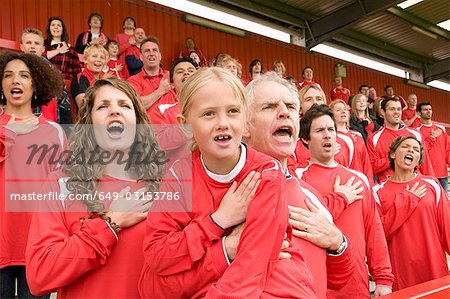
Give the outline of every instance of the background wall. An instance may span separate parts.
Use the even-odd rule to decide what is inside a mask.
[[[186,37],[193,37],[197,47],[201,48],[207,59],[212,60],[218,52],[225,52],[230,54],[241,62],[243,67],[243,78],[247,77],[249,63],[254,58],[259,58],[263,63],[264,70],[271,68],[273,61],[279,59],[283,61],[287,69],[287,74],[292,75],[301,81],[301,70],[307,65],[314,67],[314,79],[321,84],[328,97],[331,87],[336,62],[346,65],[347,75],[343,84],[355,94],[360,84],[367,84],[375,87],[379,96],[384,94],[383,87],[389,84],[393,86],[395,93],[401,95],[406,98],[409,93],[416,93],[420,101],[430,100],[433,106],[434,119],[446,123],[450,123],[450,93],[433,88],[429,90],[414,87],[403,83],[403,79],[386,74],[347,62],[341,61],[318,53],[310,54],[305,53],[305,49],[298,46],[286,44],[253,34],[248,34],[243,38],[184,22],[181,18],[181,13],[143,0],[1,0],[2,17],[0,21],[0,39],[19,41],[22,29],[26,27],[37,27],[45,33],[48,17],[53,16],[59,16],[64,20],[69,31],[70,42],[74,45],[76,38],[79,33],[88,29],[87,20],[90,13],[96,11],[102,13],[104,20],[103,30],[110,38],[122,30],[122,21],[125,16],[133,16],[137,21],[139,27],[143,27],[148,35],[154,35],[160,38],[163,60],[163,66],[168,69],[171,63],[179,54],[184,47]]]

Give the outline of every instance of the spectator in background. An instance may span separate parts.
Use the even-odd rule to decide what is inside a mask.
[[[146,37],[145,32],[143,28],[136,28],[134,32],[134,40],[132,40],[132,44],[127,50],[124,55],[125,55],[125,59],[128,70],[130,77],[141,72],[143,65],[141,54],[141,45],[143,41],[144,41]]]
[[[55,98],[45,105],[41,106],[37,106],[33,108],[34,113],[42,113],[46,119],[62,124],[71,124],[72,120],[70,102],[70,98],[64,84],[62,94]],[[35,28],[26,28],[22,33],[20,44],[21,50],[25,53],[36,55],[41,58],[54,67],[46,58],[42,56],[45,49],[44,46],[44,40],[41,31]]]
[[[417,111],[416,112],[417,100],[417,95],[415,94],[409,94],[407,100],[407,108],[402,111],[402,120],[405,124],[407,126],[412,128],[416,128],[421,125],[420,117]]]
[[[114,40],[110,40],[107,44],[105,48],[106,48],[109,54],[109,59],[105,68],[104,72],[112,74],[115,77],[126,80],[129,76],[128,68],[124,59],[119,58],[120,46],[118,42]]]
[[[276,73],[281,77],[283,78],[285,77],[286,69],[284,63],[280,60],[275,60],[273,64],[272,70]]]
[[[85,48],[91,44],[98,44],[104,47],[110,39],[101,31],[103,27],[103,18],[101,14],[96,12],[90,14],[88,21],[89,30],[85,32],[80,33],[77,39],[75,48],[78,53],[84,55]]]
[[[143,63],[143,67],[141,72],[127,79],[136,91],[141,100],[143,105],[147,111],[147,114],[152,122],[159,113],[159,105],[175,105],[178,101],[176,96],[170,85],[169,79],[170,79],[168,71],[162,69],[160,66],[162,56],[160,49],[159,39],[151,36],[143,40],[141,44],[141,56]]]
[[[57,17],[50,17],[47,24],[46,31],[47,36],[44,42],[45,47],[45,51],[44,55],[55,67],[61,71],[64,80],[71,81],[77,74],[81,72],[81,66],[78,55],[74,48],[69,43],[69,38],[66,26],[61,18]]]
[[[78,109],[81,107],[84,102],[84,96],[89,86],[91,86],[98,80],[102,77],[103,71],[108,60],[109,56],[108,52],[104,47],[97,43],[93,43],[85,49],[84,53],[85,65],[83,72],[79,73],[73,80],[71,86],[71,91],[73,99],[74,99]]]
[[[219,52],[214,59],[211,64],[211,66],[218,66],[221,62],[223,59],[231,57],[229,54]]]
[[[400,103],[403,111],[405,108],[406,110],[407,104],[403,97],[399,96],[400,95],[395,95],[393,87],[391,85],[387,85],[384,89],[385,91],[385,95],[382,97],[385,99],[395,98],[399,100]]]
[[[362,135],[365,143],[368,136],[372,133],[378,130],[380,126],[372,117],[369,113],[368,108],[368,104],[367,97],[363,94],[356,94],[353,99],[351,108],[350,125],[350,129],[354,130],[358,132]]]
[[[118,33],[114,38],[119,44],[119,58],[124,58],[126,52],[131,45],[135,44],[134,29],[135,31],[136,26],[136,22],[134,18],[130,16],[128,16],[124,18],[123,22],[123,26],[124,32],[122,33]]]
[[[262,62],[258,59],[253,59],[250,64],[249,68],[249,72],[250,76],[248,81],[247,84],[253,80],[257,78],[263,73],[262,68],[263,70]]]
[[[446,254],[450,254],[450,202],[446,194],[434,177],[417,174],[416,170],[422,162],[424,157],[424,149],[422,145],[414,136],[402,136],[395,139],[389,149],[389,163],[393,173],[386,182],[373,187],[373,191],[379,213],[384,229],[391,259],[394,277],[393,290],[398,290],[449,275]]]
[[[302,71],[302,75],[303,81],[299,83],[299,90],[308,85],[316,84],[320,86],[320,84],[316,82],[313,81],[313,71],[312,67],[308,66],[306,66]]]
[[[228,57],[224,57],[217,65],[217,67],[219,67],[223,68],[227,70],[237,77],[240,78],[239,76],[238,67],[238,61],[230,56],[226,56]]]
[[[298,88],[298,83],[296,79],[292,76],[288,76],[284,79],[286,80],[293,86],[296,88]]]
[[[193,50],[199,56],[200,60],[199,66],[206,66],[207,64],[206,58],[200,48],[196,47],[195,44],[195,43],[192,37],[188,37],[185,41],[185,45],[186,45],[185,49],[180,52],[179,57],[179,58],[184,57],[190,56],[190,54]]]
[[[359,89],[359,93],[365,95],[368,99],[369,97],[369,95],[370,91],[369,93],[370,87],[368,85],[364,84],[362,84],[361,86],[360,84],[358,91]]]
[[[417,107],[417,111],[420,116],[421,124],[417,129],[422,135],[424,139],[424,143],[427,149],[435,174],[445,191],[448,192],[448,177],[447,166],[450,166],[450,138],[446,132],[445,127],[432,122],[432,106],[430,102],[422,102]]]
[[[388,154],[390,146],[395,139],[400,136],[415,136],[419,141],[423,140],[421,134],[417,131],[404,126],[401,122],[401,116],[402,110],[400,102],[397,98],[393,97],[382,101],[381,106],[381,112],[384,118],[384,127],[369,136],[367,143],[368,150],[374,174],[374,175],[378,177],[378,182],[382,183],[393,172],[389,165],[389,158]],[[428,154],[426,151],[424,157],[424,162],[419,169],[422,174],[434,176],[434,172],[430,163]]]
[[[188,57],[192,59],[195,63],[196,65],[196,69],[198,69],[201,65],[201,59],[198,53],[194,51],[192,51],[190,52]]]
[[[331,93],[331,100],[341,99],[342,100],[346,103],[348,102],[349,97],[351,93],[349,89],[344,87],[343,86],[342,77],[340,76],[335,76],[334,80],[335,88],[332,89],[330,95]]]

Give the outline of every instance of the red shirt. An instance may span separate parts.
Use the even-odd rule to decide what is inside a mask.
[[[404,121],[412,119],[417,113],[415,109],[411,109],[407,108],[402,111],[402,120]],[[420,120],[420,117],[417,117],[409,127],[414,128],[416,128],[422,124]]]
[[[134,34],[118,33],[114,38],[119,44],[119,54],[120,58],[124,58],[126,56],[121,54],[125,54],[129,47],[130,49],[131,45],[129,42],[129,39],[135,36],[134,35]]]
[[[373,173],[371,164],[370,160],[364,140],[360,133],[349,129],[347,133],[340,131],[338,133],[338,138],[341,138],[346,135],[349,138],[342,138],[348,144],[349,149],[352,145],[353,147],[351,151],[353,154],[352,158],[350,159],[350,163],[349,168],[356,170],[366,175],[371,185],[373,184]],[[349,142],[350,140],[352,143],[351,145]]]
[[[310,242],[298,237],[293,237],[292,242],[293,246],[301,252],[312,274],[315,292],[318,298],[326,299],[327,291],[327,283],[333,289],[338,289],[345,286],[351,276],[351,273],[354,269],[355,259],[349,245],[341,256],[332,256],[326,254],[326,250],[317,246]],[[287,201],[288,205],[302,208],[308,210],[305,203],[305,199],[308,198],[326,217],[332,223],[332,216],[326,207],[322,204],[323,198],[315,189],[305,182],[300,180],[294,176],[288,174],[286,187]]]
[[[30,230],[27,248],[27,278],[32,294],[41,295],[57,290],[59,298],[139,298],[137,286],[139,275],[143,264],[142,241],[145,234],[145,222],[143,221],[129,228],[124,229],[118,233],[118,238],[105,221],[99,218],[88,219],[89,213],[82,201],[43,201],[45,212],[35,213]],[[143,183],[104,176],[97,187],[97,194],[111,195],[111,199],[103,201],[107,209],[113,197],[114,192],[119,192],[127,186],[131,188],[130,193],[144,187]],[[65,175],[53,173],[44,188],[48,192],[57,192],[61,194],[68,195]],[[82,223],[79,218],[86,218]]]
[[[437,178],[448,177],[447,166],[450,166],[450,138],[446,132],[445,127],[435,124],[427,125],[423,124],[416,129],[422,134],[427,149],[431,164]],[[436,138],[431,138],[431,130],[442,130],[442,134]]]
[[[124,79],[125,80],[129,78],[128,68],[124,59],[118,59],[110,58],[107,63],[106,68],[107,69],[103,71],[106,73],[109,73],[116,77],[120,79]],[[118,71],[117,67],[121,65],[122,65],[122,70]]]
[[[352,177],[356,177],[355,182],[361,181],[361,185],[364,189],[363,193],[363,199],[355,202],[350,205],[342,212],[340,216],[335,218],[335,224],[345,235],[352,242],[352,246],[356,261],[356,267],[347,285],[338,291],[328,290],[328,298],[370,298],[367,269],[365,259],[367,255],[369,271],[372,274],[377,285],[384,285],[391,286],[393,279],[392,271],[385,238],[381,222],[375,207],[375,202],[371,194],[367,178],[362,174],[356,171],[344,167],[336,163],[331,166],[326,166],[315,163],[313,163],[303,169],[297,169],[296,172],[299,178],[304,180],[315,188],[324,196],[334,193],[334,182],[337,176],[340,176],[342,184],[346,182]]]
[[[312,81],[303,81],[299,83],[298,84],[298,90],[300,90],[304,87],[309,85],[316,84],[320,86],[320,84],[316,82]]]
[[[144,69],[139,73],[133,76],[128,79],[129,83],[133,86],[136,92],[140,96],[145,96],[151,94],[157,90],[162,79],[166,79],[169,80],[169,73],[161,68],[156,76],[148,75]],[[147,114],[152,122],[154,120],[161,119],[161,114],[165,112],[168,107],[169,109],[171,105],[175,106],[178,102],[175,92],[172,89],[155,102],[151,107],[147,109]],[[172,112],[172,116],[167,117],[172,119],[170,123],[176,123],[176,117],[175,113],[178,111],[172,110],[168,110]],[[172,121],[175,114],[175,122]]]
[[[350,97],[351,93],[349,89],[348,88],[340,87],[336,87],[332,89],[330,93],[331,95],[331,100],[335,100],[340,99],[344,101],[346,103],[348,103],[348,98]]]
[[[389,159],[388,154],[390,146],[395,139],[400,136],[415,136],[418,140],[422,142],[422,136],[418,131],[402,126],[400,129],[394,130],[384,127],[369,135],[367,142],[368,151],[374,173],[378,178],[378,182],[382,182],[388,178],[393,172],[389,165]],[[423,164],[418,168],[422,174],[434,176],[434,172],[430,162],[427,150],[425,150]]]
[[[7,124],[12,116],[6,114],[0,108],[0,233],[0,268],[18,265],[25,265],[25,251],[32,214],[36,209],[37,200],[13,200],[12,196],[19,195],[23,197],[38,192],[41,188],[42,181],[48,177],[49,173],[61,166],[52,157],[52,150],[44,156],[39,154],[32,156],[30,146],[36,145],[37,147],[46,146],[50,149],[55,146],[55,158],[58,158],[62,151],[66,149],[67,142],[64,132],[58,124],[48,121],[41,115],[37,129],[29,133],[19,135],[2,126]],[[39,157],[44,157],[40,164]]]
[[[448,266],[445,252],[450,253],[450,205],[446,193],[435,178],[419,175],[409,182],[395,182],[388,180],[380,185],[376,185],[373,189],[379,212],[383,225],[388,244],[389,252],[395,278],[394,283],[394,290],[400,289],[445,276],[449,274]],[[425,195],[421,198],[406,190],[406,186],[412,187],[417,181],[420,185],[426,185],[427,190]]]
[[[192,170],[190,161],[176,161],[168,173],[173,175],[171,180],[166,179],[163,188],[168,191],[181,190],[180,197],[185,201],[158,202],[151,207],[156,211],[147,217],[147,233],[144,242],[145,263],[139,285],[141,298],[199,298],[205,296],[211,298],[316,298],[313,289],[310,272],[299,253],[292,251],[293,257],[289,260],[279,260],[278,256],[284,236],[288,228],[288,210],[284,195],[286,181],[279,162],[265,155],[248,148],[246,153],[243,144],[240,161],[226,178],[214,178],[206,171],[198,151],[192,153]],[[223,197],[231,185],[235,180],[239,185],[251,170],[259,171],[261,175],[261,182],[250,204],[245,224],[234,261],[229,265],[223,249],[223,237],[229,234],[230,230],[224,231],[212,221],[210,214],[217,210]],[[188,188],[188,182],[192,182],[192,189]]]

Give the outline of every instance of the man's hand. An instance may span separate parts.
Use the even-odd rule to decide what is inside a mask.
[[[363,196],[359,194],[365,189],[361,187],[361,181],[357,181],[356,183],[352,183],[354,182],[356,178],[354,176],[349,179],[346,184],[340,185],[340,176],[337,176],[335,182],[334,186],[334,190],[336,193],[339,192],[344,194],[348,201],[350,205],[351,204],[355,201],[363,198]]]
[[[439,137],[442,133],[442,130],[438,129],[432,129],[431,132],[431,137],[435,138]]]
[[[289,222],[293,229],[293,235],[308,241],[322,248],[332,250],[337,250],[341,244],[343,239],[341,231],[333,224],[329,222],[323,213],[315,206],[311,203],[309,199],[305,199],[305,203],[308,210],[297,207],[289,206],[290,215]]]
[[[171,90],[171,86],[168,80],[166,79],[161,79],[158,89],[158,90],[161,94],[161,96],[165,94]]]

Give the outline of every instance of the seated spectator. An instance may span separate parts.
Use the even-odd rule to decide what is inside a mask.
[[[103,27],[103,18],[101,14],[96,12],[90,14],[88,21],[89,30],[85,32],[80,33],[77,39],[75,48],[78,53],[84,55],[85,48],[91,44],[98,44],[104,47],[110,39],[101,31]]]
[[[259,77],[263,72],[262,70],[263,70],[262,62],[258,59],[253,59],[250,64],[249,71],[250,76],[248,81],[247,83]]]
[[[313,80],[313,71],[312,67],[308,66],[306,66],[302,71],[302,75],[303,81],[299,83],[299,90],[308,85],[316,84],[320,86],[320,84],[314,81]]]
[[[356,94],[353,99],[351,108],[350,125],[350,129],[359,132],[362,136],[365,142],[366,142],[368,135],[376,131],[380,128],[380,125],[369,115],[368,110],[368,106],[367,97],[362,94]]]
[[[34,113],[42,113],[46,119],[62,124],[72,124],[70,101],[65,85],[62,94],[55,98],[45,105],[41,106],[35,106],[33,109]],[[37,55],[48,63],[53,66],[46,58],[42,56],[45,49],[44,46],[44,40],[41,31],[35,28],[26,28],[22,33],[20,44],[21,50],[25,53]]]
[[[74,78],[71,85],[71,91],[73,99],[74,99],[78,109],[81,107],[84,101],[84,97],[85,93],[89,86],[92,86],[97,80],[101,78],[107,61],[109,57],[109,55],[107,51],[104,47],[97,43],[93,43],[85,49],[84,55],[85,63],[85,69]]]
[[[275,60],[273,64],[272,70],[280,76],[280,77],[285,78],[286,69],[284,63],[280,60]]]
[[[141,45],[146,37],[144,29],[140,28],[136,28],[134,32],[134,38],[135,39],[131,40],[132,44],[128,49],[125,54],[125,59],[130,76],[137,74],[142,71],[143,63],[141,57]]]
[[[131,45],[135,43],[134,38],[134,31],[136,27],[136,22],[134,18],[130,16],[127,16],[123,21],[123,26],[124,32],[122,33],[118,33],[114,38],[119,44],[119,58],[124,58],[126,52]]]
[[[124,60],[120,58],[119,59],[120,46],[118,42],[114,40],[111,40],[107,43],[106,48],[109,54],[109,59],[105,68],[104,72],[112,74],[115,77],[126,80],[129,76],[129,74],[127,66]]]
[[[342,77],[340,76],[335,76],[334,80],[335,88],[333,88],[330,94],[331,94],[331,98],[332,102],[334,100],[340,99],[347,103],[351,93],[349,89],[344,87],[343,88]]]
[[[78,55],[74,48],[70,45],[68,31],[62,19],[58,17],[50,17],[47,24],[46,31],[47,36],[44,42],[45,48],[44,56],[61,71],[64,80],[71,81],[77,74],[81,72],[81,66]]]
[[[184,57],[190,56],[190,52],[194,52],[199,56],[200,60],[199,66],[206,66],[207,64],[206,58],[200,48],[196,47],[194,41],[192,37],[188,37],[185,42],[186,46],[185,49],[182,50],[179,55],[179,58]]]

